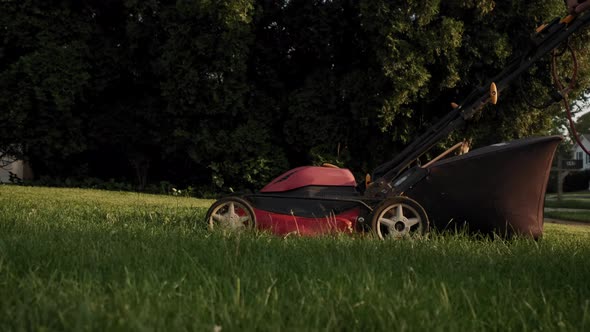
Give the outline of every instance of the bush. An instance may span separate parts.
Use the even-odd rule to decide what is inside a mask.
[[[586,170],[584,171],[572,172],[565,177],[563,187],[563,191],[566,192],[588,190],[590,181],[590,170]]]

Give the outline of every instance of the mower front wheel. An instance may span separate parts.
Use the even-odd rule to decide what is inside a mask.
[[[429,232],[429,221],[424,208],[417,202],[407,197],[399,196],[384,200],[376,208],[373,213],[371,223],[373,233],[380,239],[388,239],[407,238],[423,236]]]
[[[219,228],[233,230],[243,230],[254,229],[256,224],[256,219],[255,214],[251,205],[248,201],[238,197],[226,197],[216,201],[209,209],[206,215],[206,219],[209,229]]]

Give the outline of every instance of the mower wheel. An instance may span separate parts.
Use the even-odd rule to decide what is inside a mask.
[[[247,201],[238,197],[226,197],[216,201],[209,209],[206,215],[207,224],[210,229],[219,228],[233,230],[241,230],[254,229],[256,224],[256,218],[251,204]]]
[[[429,221],[426,213],[423,207],[415,201],[407,197],[399,196],[384,200],[376,208],[373,213],[371,221],[372,232],[380,239],[418,237],[429,233]]]

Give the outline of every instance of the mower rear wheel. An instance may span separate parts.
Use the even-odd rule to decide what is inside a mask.
[[[429,233],[429,221],[426,213],[423,207],[415,201],[407,197],[399,196],[387,199],[379,204],[373,212],[371,223],[373,233],[380,239],[389,239],[419,237]]]
[[[241,230],[254,229],[256,224],[256,218],[251,204],[247,201],[238,197],[227,197],[218,200],[210,207],[206,215],[208,226],[211,229],[219,228],[233,230]]]

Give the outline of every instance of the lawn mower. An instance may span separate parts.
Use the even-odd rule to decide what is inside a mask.
[[[515,233],[536,238],[542,236],[544,198],[553,156],[562,137],[556,136],[527,138],[476,149],[464,154],[448,157],[465,145],[460,142],[423,166],[414,162],[455,130],[462,127],[487,103],[496,104],[500,92],[536,62],[562,44],[572,34],[588,24],[590,17],[588,13],[555,20],[538,28],[530,41],[530,49],[508,64],[506,68],[483,86],[475,88],[461,103],[452,105],[452,110],[404,149],[392,160],[381,165],[359,186],[350,170],[331,165],[298,167],[280,175],[256,193],[225,197],[217,201],[209,208],[206,217],[209,227],[236,229],[254,228],[282,235],[288,234],[313,235],[337,232],[371,232],[380,238],[400,238],[425,235],[432,228],[442,229],[459,225],[467,227],[469,231],[510,236]]]

